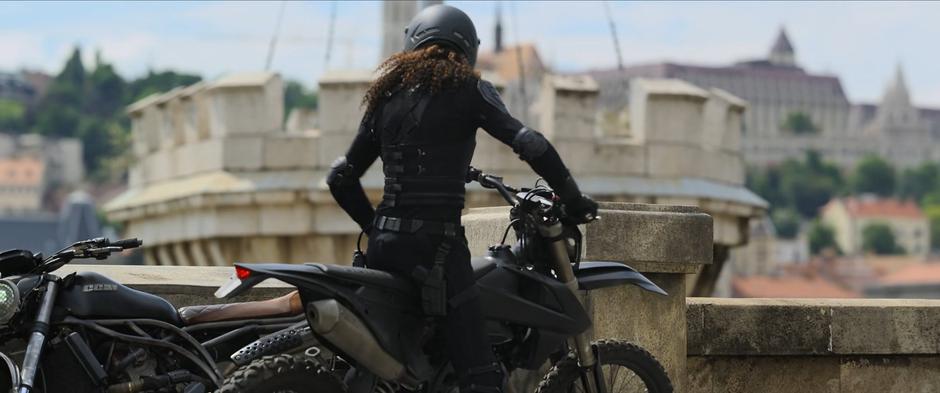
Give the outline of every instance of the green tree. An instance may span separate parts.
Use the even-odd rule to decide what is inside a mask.
[[[768,202],[772,208],[781,207],[785,207],[788,203],[782,191],[780,183],[781,175],[779,167],[774,166],[765,168],[753,167],[747,167],[745,182],[746,180],[746,187],[756,193]]]
[[[861,160],[858,164],[853,177],[852,186],[853,191],[858,194],[867,193],[871,193],[885,197],[893,195],[895,190],[895,169],[891,164],[879,157],[874,155],[868,155]]]
[[[894,232],[887,224],[879,223],[872,223],[862,228],[862,250],[880,255],[899,254],[904,253],[904,250],[897,244]]]
[[[771,215],[771,219],[775,227],[777,236],[784,239],[792,239],[796,237],[799,231],[800,217],[797,212],[790,208],[783,208],[781,209],[775,209]]]
[[[902,171],[898,183],[898,194],[901,198],[908,199],[912,199],[918,202],[922,202],[925,196],[935,190],[940,186],[940,170],[935,162],[926,162],[914,168],[909,168]]]
[[[781,124],[781,128],[789,131],[795,134],[815,134],[819,132],[819,129],[813,123],[811,118],[804,112],[797,111],[788,113]]]
[[[89,76],[88,80],[89,86],[88,102],[85,104],[88,111],[100,117],[108,118],[123,115],[120,113],[125,105],[126,83],[121,76],[116,73],[112,65],[103,63],[99,57],[95,70]]]
[[[125,104],[129,104],[152,94],[165,92],[177,87],[191,85],[199,82],[203,79],[199,75],[180,73],[173,71],[154,72],[150,71],[147,75],[131,82],[127,88],[128,92],[126,97]]]
[[[299,82],[290,80],[286,82],[284,90],[284,116],[287,117],[294,108],[316,109],[318,105],[318,98],[316,93],[308,90]]]
[[[24,105],[17,101],[9,99],[4,99],[0,98],[0,132],[14,132],[18,133],[23,131],[26,125],[26,109]]]
[[[77,131],[79,122],[82,116],[84,98],[86,94],[86,79],[85,70],[81,60],[81,49],[76,47],[67,61],[62,71],[53,79],[45,95],[38,105],[35,123],[35,129],[41,134],[55,136],[74,137]]]
[[[816,219],[810,227],[807,236],[811,254],[816,255],[820,254],[824,249],[831,249],[840,252],[839,247],[835,239],[835,232],[833,228],[827,224]]]
[[[814,217],[818,214],[818,210],[834,196],[841,192],[844,186],[844,182],[840,171],[835,165],[823,161],[818,153],[814,151],[808,151],[803,161],[787,160],[781,166],[780,170],[781,174],[780,187],[785,197],[788,206],[792,207],[804,217]]]

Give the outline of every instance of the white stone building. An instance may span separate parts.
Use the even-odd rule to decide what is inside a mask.
[[[924,161],[940,159],[940,151],[937,147],[940,140],[940,110],[917,108],[912,104],[900,68],[888,85],[883,100],[877,104],[853,104],[849,102],[837,76],[810,73],[798,65],[795,49],[782,29],[765,59],[742,61],[729,66],[708,66],[668,63],[629,66],[621,70],[599,70],[588,73],[598,80],[601,87],[601,105],[608,121],[630,121],[622,116],[627,101],[631,78],[644,77],[681,79],[706,88],[720,88],[740,97],[750,104],[742,125],[742,152],[747,163],[760,166],[774,165],[788,158],[802,158],[806,150],[817,150],[827,159],[849,168],[867,154],[878,154],[901,166],[912,166]],[[801,132],[785,127],[787,118],[797,114],[807,115],[816,132]]]

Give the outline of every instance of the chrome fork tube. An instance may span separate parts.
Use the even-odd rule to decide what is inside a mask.
[[[21,383],[18,390],[19,393],[28,393],[32,390],[41,357],[42,350],[49,330],[49,323],[57,292],[57,283],[51,280],[46,283],[43,296],[25,353],[20,377]]]
[[[580,302],[583,308],[588,306],[586,299],[582,295],[579,290],[578,283],[571,265],[565,241],[561,236],[563,228],[559,221],[551,225],[539,227],[540,235],[553,240],[549,245],[554,264],[553,268],[559,280],[563,282]],[[592,328],[588,328],[585,332],[575,335],[572,339],[581,366],[587,368],[593,367],[596,363],[596,358],[591,344],[593,333]],[[596,387],[589,383],[589,393],[597,393]],[[593,381],[593,377],[587,379]]]

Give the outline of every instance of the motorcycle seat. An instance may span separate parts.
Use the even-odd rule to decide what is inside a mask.
[[[303,314],[303,306],[298,292],[294,291],[286,295],[276,298],[259,301],[209,305],[198,305],[179,308],[178,311],[184,326],[210,322],[282,317],[298,315]]]
[[[380,270],[337,265],[319,264],[307,264],[310,266],[317,268],[325,275],[342,281],[394,290],[404,294],[411,294],[415,292],[416,286],[414,282],[404,277]]]

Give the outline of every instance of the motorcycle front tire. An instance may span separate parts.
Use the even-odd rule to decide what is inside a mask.
[[[673,387],[664,368],[649,352],[638,346],[624,341],[614,340],[597,340],[593,345],[598,356],[599,366],[604,372],[604,379],[608,393],[632,393],[637,392],[660,393],[673,393]],[[536,393],[581,393],[585,391],[581,379],[582,371],[590,371],[581,369],[575,356],[571,354],[556,362],[536,389]],[[615,368],[622,368],[632,372],[622,374]],[[624,383],[628,376],[631,380]]]

